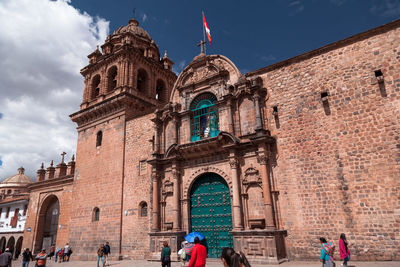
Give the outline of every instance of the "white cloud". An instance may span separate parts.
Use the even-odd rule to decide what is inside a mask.
[[[303,11],[304,10],[304,6],[302,2],[300,0],[296,0],[296,1],[291,2],[290,1],[289,6],[292,10],[290,14],[290,15],[294,15],[295,13],[299,13]]]
[[[147,19],[147,15],[144,13],[142,17],[142,21],[145,22]]]
[[[386,17],[399,17],[400,15],[400,0],[381,0],[377,1],[374,1],[373,4],[370,9],[370,12],[375,15]]]
[[[175,66],[173,66],[173,70],[176,75],[179,75],[186,65],[186,60],[182,60]]]
[[[78,110],[81,99],[83,87],[83,80],[79,72],[88,62],[87,55],[93,51],[97,44],[103,43],[109,31],[109,22],[97,17],[95,18],[74,8],[68,1],[30,0],[2,0],[0,4],[0,24],[2,28],[0,36],[0,76],[3,80],[0,84],[0,148],[0,156],[2,163],[0,167],[0,180],[17,173],[17,167],[24,166],[27,174],[33,177],[43,161],[47,166],[52,159],[57,163],[61,160],[60,152],[64,151],[68,153],[66,158],[68,161],[76,149],[76,125],[70,121],[68,115]]]

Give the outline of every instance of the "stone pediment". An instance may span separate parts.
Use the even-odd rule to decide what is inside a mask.
[[[197,69],[190,68],[186,74],[183,78],[180,85],[182,87],[184,87],[188,85],[199,83],[207,79],[213,78],[218,76],[220,74],[224,75],[226,71],[223,69],[219,69],[217,66],[213,65],[207,65],[201,67]]]
[[[220,93],[215,95],[223,96],[224,92],[228,94],[228,86],[236,83],[241,76],[240,72],[233,63],[227,58],[221,55],[207,55],[201,54],[194,59],[180,74],[174,86],[171,96],[171,102],[178,103],[182,102],[184,97],[181,96],[199,93],[204,90],[205,91],[210,90],[211,87],[220,89],[216,90]]]

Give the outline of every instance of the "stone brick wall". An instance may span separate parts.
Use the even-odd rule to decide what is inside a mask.
[[[248,98],[244,98],[241,102],[239,106],[239,113],[238,111],[240,126],[240,134],[238,135],[245,135],[249,134],[254,133],[255,127],[255,114],[254,105],[252,100],[249,96]]]
[[[112,257],[116,259],[119,255],[119,249],[121,233],[122,195],[122,186],[124,162],[125,124],[125,116],[118,116],[86,129],[82,129],[78,131],[76,175],[73,188],[73,198],[71,210],[70,230],[69,235],[71,245],[74,249],[74,258],[85,260],[97,258],[97,250],[100,244],[109,241],[113,251]],[[96,147],[96,135],[100,129],[102,132],[102,142],[101,146]],[[93,221],[93,212],[96,207],[100,209],[100,216],[99,221]]]
[[[282,64],[265,68],[248,75],[261,75],[269,95],[265,111],[266,123],[277,140],[277,154],[274,169],[275,181],[280,192],[280,209],[282,221],[282,228],[288,231],[286,242],[290,258],[316,258],[319,252],[319,237],[323,236],[334,241],[338,247],[339,234],[345,233],[350,243],[350,249],[353,259],[366,260],[400,260],[399,244],[400,208],[399,156],[400,86],[400,30],[398,26],[369,37],[364,34],[343,43],[336,44]],[[378,84],[375,74],[375,70],[381,70],[384,77],[384,88]],[[321,95],[324,91],[328,93],[327,101],[321,101]],[[278,107],[277,117],[272,114],[274,105]]]
[[[149,252],[149,238],[151,215],[151,166],[146,163],[147,169],[145,173],[139,172],[139,162],[151,159],[152,145],[151,141],[154,135],[153,124],[151,120],[153,113],[127,122],[126,129],[126,142],[125,147],[126,151],[125,158],[125,170],[123,208],[124,213],[123,217],[122,242],[122,256],[126,258],[145,259]],[[147,202],[147,217],[141,217],[140,210],[140,203]]]

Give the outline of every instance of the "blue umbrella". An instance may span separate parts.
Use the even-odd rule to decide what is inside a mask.
[[[193,243],[196,236],[197,238],[198,236],[199,240],[203,240],[204,239],[204,235],[200,234],[202,233],[194,232],[192,232],[190,233],[185,236],[185,240],[192,243]]]

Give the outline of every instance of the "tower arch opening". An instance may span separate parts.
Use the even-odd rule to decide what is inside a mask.
[[[107,75],[108,84],[107,88],[107,92],[111,92],[113,90],[117,87],[117,77],[118,71],[116,66],[113,66],[109,68]]]
[[[140,92],[147,94],[148,84],[148,76],[147,72],[143,69],[139,69],[138,71],[137,78],[137,90]]]
[[[101,78],[99,74],[97,74],[92,78],[91,95],[90,99],[92,100],[96,98],[100,93],[100,89],[99,85],[100,85]]]
[[[166,89],[164,81],[163,81],[159,79],[156,84],[156,92],[155,96],[156,100],[157,100],[162,103],[163,102],[165,102],[167,97],[166,94]]]

